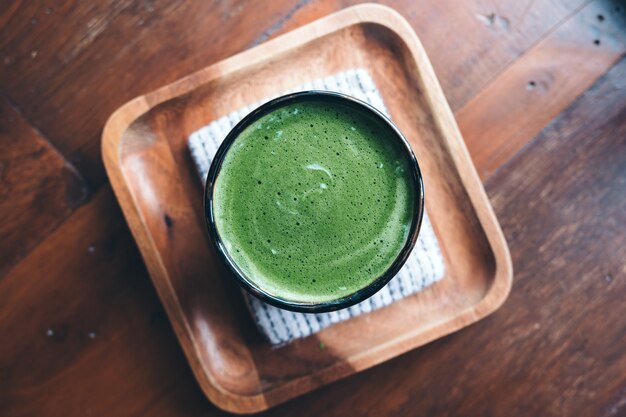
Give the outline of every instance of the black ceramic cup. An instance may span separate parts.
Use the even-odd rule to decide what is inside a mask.
[[[333,311],[349,307],[368,298],[377,292],[395,276],[407,260],[417,240],[422,221],[424,209],[424,191],[422,175],[416,158],[407,140],[399,130],[385,115],[365,102],[344,94],[322,91],[304,91],[281,96],[262,105],[243,118],[228,134],[218,149],[210,167],[205,187],[204,202],[204,211],[209,238],[220,258],[232,273],[237,282],[247,291],[263,301],[280,308],[298,312],[317,313]],[[410,164],[412,180],[417,189],[415,195],[415,209],[406,243],[394,261],[386,271],[367,286],[347,296],[322,303],[305,303],[281,298],[269,293],[255,283],[254,277],[247,276],[238,266],[228,252],[221,239],[215,223],[213,200],[214,185],[220,173],[222,163],[232,144],[242,131],[263,116],[286,105],[311,101],[321,101],[346,105],[369,115],[388,127],[397,141],[405,151]]]

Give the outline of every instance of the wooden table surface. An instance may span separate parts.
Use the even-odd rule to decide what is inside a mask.
[[[386,2],[407,17],[425,45],[509,243],[516,272],[511,296],[500,310],[475,325],[357,375],[328,386],[269,411],[267,415],[478,416],[626,416],[626,58],[626,2],[615,0],[466,0],[399,0]],[[347,0],[204,1],[156,0],[29,1],[6,0],[0,4],[0,416],[207,416],[223,414],[202,395],[184,358],[105,176],[100,155],[100,133],[109,114],[129,99],[353,3]]]

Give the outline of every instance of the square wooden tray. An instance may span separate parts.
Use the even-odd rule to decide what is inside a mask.
[[[507,245],[424,49],[409,24],[391,8],[368,4],[348,8],[211,66],[149,94],[134,99],[116,111],[105,125],[102,142],[104,162],[112,185],[159,294],[196,377],[209,399],[224,410],[242,413],[259,411],[379,363],[478,321],[498,308],[508,296],[512,279],[512,268]],[[372,75],[393,119],[410,142],[421,165],[425,180],[427,209],[443,251],[447,272],[443,280],[422,292],[380,310],[322,330],[319,334],[273,349],[255,330],[238,289],[220,264],[205,235],[202,207],[202,190],[185,144],[189,134],[207,123],[257,100],[310,81],[355,67],[363,67]]]

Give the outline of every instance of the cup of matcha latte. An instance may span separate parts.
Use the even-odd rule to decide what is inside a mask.
[[[402,267],[416,242],[423,214],[423,185],[419,166],[407,141],[389,119],[368,104],[339,93],[308,91],[283,96],[260,106],[234,127],[218,150],[210,168],[205,189],[205,215],[210,238],[217,252],[241,285],[249,292],[272,305],[293,311],[324,312],[344,308],[362,301],[383,287]]]

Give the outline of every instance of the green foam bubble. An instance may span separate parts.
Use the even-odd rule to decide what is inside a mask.
[[[281,107],[264,116],[249,126],[235,139],[225,157],[214,187],[213,200],[216,228],[230,256],[247,276],[268,293],[290,301],[319,303],[341,298],[367,286],[387,270],[406,244],[415,208],[416,187],[412,178],[409,158],[389,126],[368,114],[343,104],[309,101]]]

